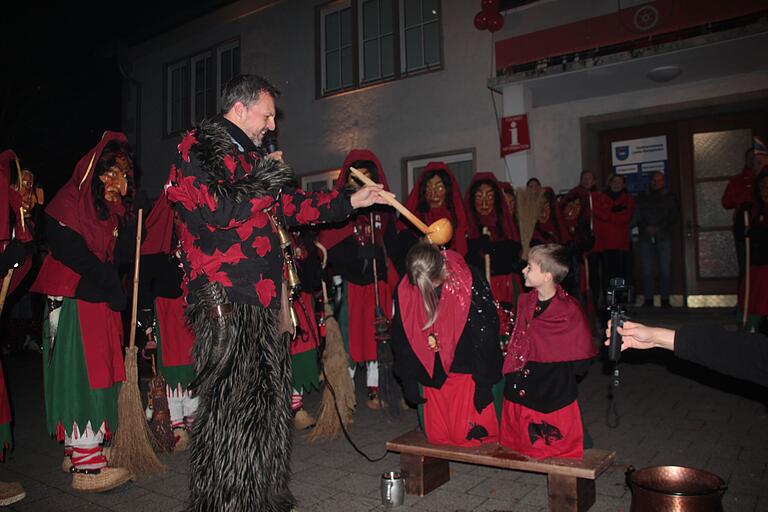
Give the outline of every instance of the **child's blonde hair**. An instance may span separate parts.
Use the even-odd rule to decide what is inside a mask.
[[[560,284],[567,276],[570,268],[570,256],[567,250],[564,246],[557,244],[546,244],[534,246],[530,249],[527,260],[535,262],[541,267],[542,272],[548,272],[552,274],[553,280],[556,284]]]

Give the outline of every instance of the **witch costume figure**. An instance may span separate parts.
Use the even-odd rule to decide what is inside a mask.
[[[455,251],[464,256],[467,251],[467,234],[468,224],[460,189],[458,182],[444,162],[429,162],[422,171],[408,197],[404,205],[428,226],[443,218],[449,219],[453,227],[453,236],[447,248]],[[403,260],[409,249],[418,242],[420,234],[406,219],[400,217],[398,224],[398,237]]]
[[[292,233],[294,253],[298,275],[301,282],[301,289],[298,300],[293,301],[294,313],[298,319],[298,328],[290,347],[292,362],[293,386],[291,404],[294,415],[293,427],[297,430],[305,430],[315,424],[315,419],[304,407],[304,395],[314,389],[319,389],[318,349],[320,342],[320,336],[315,310],[314,294],[321,290],[323,272],[320,254],[315,244],[316,233],[303,231]]]
[[[339,317],[339,322],[343,337],[348,343],[348,351],[353,365],[352,376],[358,364],[366,367],[366,384],[368,388],[367,406],[372,409],[382,409],[382,404],[379,394],[379,367],[377,357],[376,322],[389,322],[391,317],[392,295],[390,286],[396,281],[393,264],[386,249],[396,245],[395,217],[389,208],[376,206],[368,210],[360,212],[338,227],[321,231],[319,241],[328,253],[328,265],[332,267],[335,275],[340,275],[344,285],[344,296]],[[347,155],[335,187],[336,192],[340,192],[349,187],[353,189],[359,185],[349,171],[349,167],[355,167],[388,190],[386,176],[378,158],[371,150],[355,149]],[[375,312],[377,288],[381,317]],[[376,280],[374,276],[374,259],[376,268]]]
[[[407,272],[397,287],[395,315],[392,326],[392,342],[395,355],[395,373],[401,380],[406,401],[418,405],[420,423],[430,444],[474,446],[498,441],[498,422],[491,389],[501,377],[502,356],[498,335],[498,319],[490,290],[481,273],[469,267],[458,253],[421,242],[409,251],[406,262]]]
[[[504,309],[514,309],[514,305],[520,292],[518,278],[513,277],[519,271],[521,247],[518,231],[509,214],[504,194],[494,174],[489,172],[479,172],[474,175],[466,194],[465,204],[469,219],[469,239],[466,260],[470,265],[480,269],[485,269],[487,255],[490,260],[490,285],[494,297]]]
[[[29,251],[27,245],[31,240],[19,219],[25,215],[21,205],[21,196],[18,189],[14,189],[10,184],[12,173],[16,173],[21,169],[15,165],[19,161],[12,150],[7,150],[0,153],[0,250],[0,279],[9,279],[10,287],[14,286],[13,281],[16,271],[23,267],[27,260]],[[0,364],[0,461],[4,461],[6,452],[13,448],[12,422],[12,414],[2,364]],[[6,506],[18,502],[27,495],[19,482],[0,482],[0,506]],[[7,274],[11,269],[15,270],[9,278]]]
[[[189,388],[196,375],[193,367],[192,352],[194,334],[185,321],[184,310],[186,305],[180,257],[180,246],[176,232],[178,218],[165,194],[161,194],[155,202],[145,222],[146,233],[142,240],[139,297],[142,314],[142,327],[149,332],[149,338],[156,342],[155,369],[165,382],[170,421],[174,439],[173,450],[177,452],[187,450],[189,443],[189,428],[194,421],[199,401],[197,397]]]
[[[117,428],[117,395],[125,374],[122,351],[123,327],[119,312],[125,308],[127,300],[118,275],[116,256],[117,237],[129,219],[133,195],[133,162],[130,148],[124,133],[106,132],[98,144],[80,159],[70,180],[60,189],[46,209],[46,232],[51,248],[32,287],[32,291],[48,295],[48,313],[44,323],[43,369],[48,433],[64,443],[65,457],[62,468],[73,473],[73,489],[86,492],[105,491],[129,481],[133,477],[127,469],[110,467],[101,445]]]
[[[282,161],[269,158],[261,147],[262,137],[275,127],[275,99],[279,93],[270,83],[256,75],[238,75],[227,84],[222,95],[224,113],[187,132],[181,140],[165,191],[180,219],[181,258],[188,290],[186,316],[195,334],[193,356],[197,378],[190,386],[200,400],[192,431],[190,450],[190,511],[240,511],[288,512],[295,502],[289,489],[292,428],[291,399],[290,332],[295,330],[289,311],[296,292],[283,277],[292,271],[292,255],[285,245],[290,238],[286,230],[298,225],[343,220],[356,206],[365,207],[380,199],[377,189],[367,187],[352,196],[335,191],[328,193],[306,193],[293,187],[294,173]]]

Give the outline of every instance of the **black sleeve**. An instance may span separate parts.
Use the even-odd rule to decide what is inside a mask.
[[[479,269],[484,269],[483,248],[487,243],[482,236],[474,238],[467,238],[467,253],[465,257],[466,262],[472,267]]]
[[[521,251],[521,244],[513,240],[501,240],[492,243],[491,258],[491,271],[492,275],[506,275],[514,272],[519,262]]]
[[[53,218],[48,217],[46,221],[46,231],[53,256],[58,260],[81,276],[75,294],[76,298],[90,302],[109,302],[111,308],[116,311],[124,310],[127,299],[121,285],[116,267],[111,262],[102,262],[89,250],[83,237],[73,230],[61,224]]]
[[[410,403],[415,404],[419,403],[418,384],[431,385],[428,375],[413,351],[406,336],[403,326],[398,302],[395,297],[395,313],[391,325],[391,342],[394,355],[394,362],[393,367],[394,373],[401,382],[406,400]]]
[[[102,265],[102,262],[89,250],[83,237],[73,230],[68,227],[61,224],[55,219],[46,214],[46,234],[51,248],[51,252],[55,258],[80,275],[83,276],[91,272]]]
[[[472,289],[472,302],[468,323],[473,335],[475,355],[475,363],[473,373],[473,379],[478,387],[491,387],[501,379],[503,358],[499,340],[499,321],[492,295],[489,285],[476,269],[472,269],[473,284]]]
[[[396,235],[396,241],[393,249],[388,249],[388,254],[392,261],[399,275],[405,275],[406,271],[406,258],[409,251],[418,241],[418,235],[411,229],[405,229]]]
[[[682,325],[676,332],[674,351],[678,357],[697,363],[727,375],[757,383],[763,386],[768,386],[768,336],[737,331],[726,331],[723,327],[704,324],[691,325]]]

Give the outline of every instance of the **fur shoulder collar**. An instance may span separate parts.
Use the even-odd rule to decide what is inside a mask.
[[[224,164],[224,158],[229,155],[234,156],[237,162],[238,156],[242,154],[224,125],[213,120],[205,120],[197,128],[197,143],[192,150],[200,162],[205,175],[204,181],[210,192],[218,197],[223,197],[238,203],[267,195],[274,195],[282,188],[295,182],[295,176],[293,170],[283,162],[258,157],[250,173],[239,179],[232,180],[231,173]]]

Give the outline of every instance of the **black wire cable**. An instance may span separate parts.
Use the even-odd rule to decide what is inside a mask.
[[[322,363],[322,352],[324,348],[321,349],[319,341],[313,329],[309,329],[317,350],[317,361],[323,375],[325,383],[332,395],[335,409],[340,426],[345,437],[348,442],[358,454],[362,455],[368,461],[374,463],[382,460],[390,453],[386,450],[380,457],[372,458],[361,449],[357,445],[352,439],[344,425],[338,405],[336,394],[325,371],[324,365]],[[310,317],[303,299],[299,296],[296,301],[300,306],[308,325],[310,325]]]

